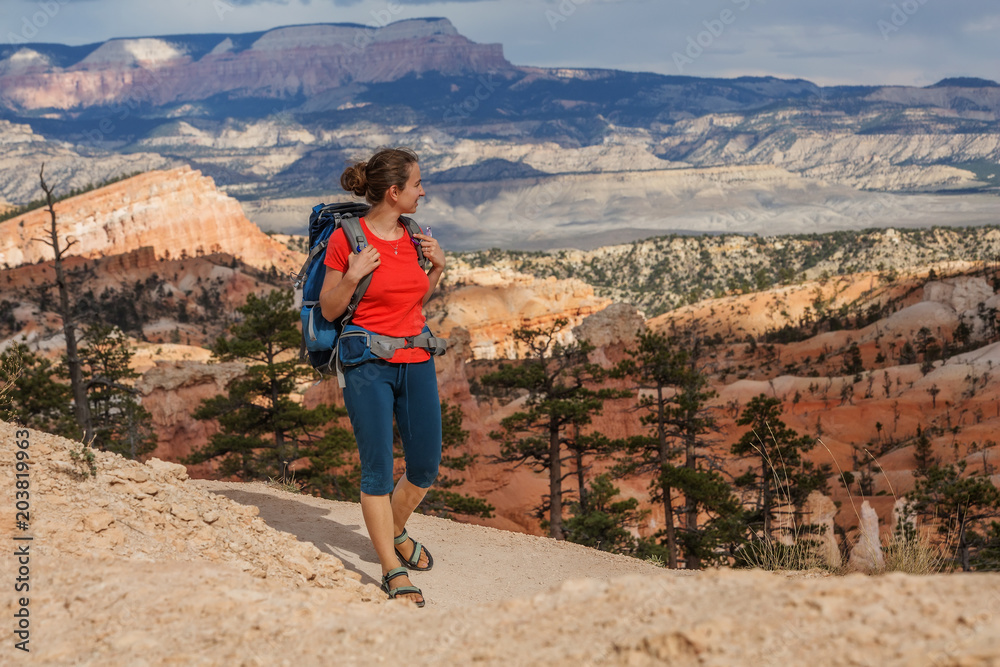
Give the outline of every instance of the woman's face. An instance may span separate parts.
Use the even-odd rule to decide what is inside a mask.
[[[403,213],[411,214],[416,212],[419,198],[425,196],[425,192],[422,187],[421,174],[419,164],[414,163],[411,168],[409,177],[403,189],[399,191],[397,202]]]

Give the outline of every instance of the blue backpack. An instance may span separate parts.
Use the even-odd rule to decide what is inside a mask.
[[[345,312],[333,323],[325,319],[319,306],[319,299],[326,272],[324,259],[330,237],[336,229],[343,228],[352,253],[358,253],[368,245],[360,220],[370,208],[367,204],[353,203],[321,204],[313,208],[309,221],[309,253],[301,271],[293,277],[294,287],[303,289],[301,312],[303,348],[313,368],[323,375],[337,375],[343,388],[343,367],[377,358],[390,359],[398,348],[423,347],[435,355],[444,353],[448,341],[432,336],[428,329],[418,336],[404,339],[379,335],[350,324],[358,305],[371,282],[372,274],[365,276],[359,283]],[[411,237],[423,231],[412,219],[402,216],[400,220]],[[417,243],[416,248],[418,262],[423,270],[428,270],[431,266]],[[346,349],[340,350],[343,341]]]

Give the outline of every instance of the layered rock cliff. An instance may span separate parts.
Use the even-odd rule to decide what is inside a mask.
[[[379,29],[355,25],[311,25],[280,28],[262,33],[217,38],[217,43],[205,54],[205,44],[181,37],[118,39],[101,44],[81,60],[66,67],[54,66],[37,45],[27,45],[0,61],[0,105],[24,111],[36,109],[70,110],[85,107],[150,104],[158,106],[200,100],[232,93],[235,97],[286,98],[298,95],[313,96],[349,83],[389,82],[407,74],[433,70],[446,73],[475,72],[510,68],[499,44],[478,45],[461,36],[447,19],[420,19],[396,22]]]
[[[84,146],[76,146],[49,138],[32,130],[29,125],[0,120],[0,195],[13,205],[22,205],[44,196],[39,183],[39,173],[43,164],[47,182],[56,188],[57,195],[104,182],[110,179],[133,173],[174,168],[183,164],[176,159],[147,152],[134,152],[119,154]]]
[[[566,319],[573,327],[586,317],[602,310],[612,303],[608,299],[595,296],[593,288],[580,280],[540,279],[508,270],[456,268],[447,279],[448,286],[443,296],[431,302],[428,307],[428,321],[442,336],[459,327],[468,334],[469,357],[476,359],[513,359],[524,353],[513,336],[514,330],[520,328],[549,328],[557,319]],[[560,335],[560,342],[567,343],[573,339],[568,327]]]
[[[266,235],[246,218],[238,202],[218,191],[211,179],[185,166],[169,171],[149,172],[55,204],[60,234],[74,241],[68,253],[91,258],[130,252],[145,246],[152,247],[157,257],[165,258],[226,252],[255,267],[266,268],[273,266],[283,271],[298,268],[300,257]],[[38,239],[49,238],[51,220],[47,209],[39,209],[0,223],[0,265],[14,266],[53,259],[52,249]]]
[[[778,113],[712,115],[676,123],[656,147],[656,152],[666,158],[685,161],[698,166],[730,165],[734,163],[778,166],[805,176],[835,181],[864,189],[895,191],[970,188],[984,185],[973,171],[952,166],[1000,159],[1000,136],[990,128],[953,135],[948,128],[917,127],[907,132],[862,132],[865,118],[837,119],[834,115],[787,111]],[[931,115],[933,111],[923,110],[914,115]]]

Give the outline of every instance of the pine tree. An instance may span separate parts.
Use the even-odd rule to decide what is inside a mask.
[[[729,557],[739,545],[745,543],[746,521],[742,505],[734,494],[732,486],[716,470],[693,469],[683,466],[671,466],[664,469],[660,484],[683,490],[686,507],[695,507],[700,520],[691,527],[686,524],[678,531],[679,545],[684,556],[686,569],[698,569],[704,564],[729,565]]]
[[[244,305],[236,310],[242,318],[230,327],[229,335],[219,337],[212,348],[215,358],[224,361],[244,360],[249,364],[244,375],[231,383],[226,394],[206,399],[194,414],[197,419],[217,421],[220,428],[207,445],[185,459],[185,463],[194,464],[221,459],[220,474],[247,480],[275,478],[285,480],[290,477],[289,464],[309,456],[315,465],[326,466],[312,471],[311,483],[317,491],[335,489],[350,496],[353,490],[339,487],[341,482],[349,483],[351,476],[330,478],[330,466],[347,465],[348,435],[335,427],[321,434],[325,426],[339,415],[325,404],[311,409],[290,398],[298,382],[312,376],[313,371],[298,359],[301,337],[298,329],[299,313],[292,309],[292,293],[276,290],[261,297],[251,294]]]
[[[927,432],[918,425],[916,433],[916,442],[914,448],[914,458],[915,462],[914,477],[926,476],[929,469],[937,464],[937,460],[933,455],[933,448]]]
[[[14,343],[0,355],[0,383],[8,387],[5,395],[0,398],[0,419],[10,420],[30,428],[69,437],[79,436],[78,426],[73,417],[72,395],[68,386],[55,380],[59,373],[50,360],[32,353],[23,343]]]
[[[900,349],[899,358],[899,363],[902,365],[907,365],[916,363],[918,359],[917,352],[910,341],[906,340]]]
[[[95,323],[84,330],[79,355],[84,374],[85,385],[93,434],[93,447],[106,451],[111,451],[135,460],[153,451],[156,445],[151,416],[141,404],[133,384],[139,376],[131,367],[132,351],[130,341],[118,327]]]
[[[89,405],[84,384],[82,365],[78,352],[77,326],[72,307],[73,300],[63,264],[64,254],[78,241],[59,238],[55,204],[54,189],[45,182],[43,162],[39,175],[41,187],[46,196],[47,210],[50,215],[50,226],[48,238],[39,239],[53,250],[57,290],[59,299],[57,309],[62,320],[63,332],[66,343],[66,366],[70,380],[75,418],[85,443],[90,444],[94,438],[89,411]]]
[[[587,506],[583,506],[578,501],[571,504],[571,515],[565,522],[566,540],[604,551],[629,555],[634,555],[638,549],[638,541],[627,528],[637,526],[649,512],[638,510],[639,503],[635,498],[613,501],[620,491],[613,483],[609,474],[605,473],[595,477],[590,484],[590,491],[586,495],[589,499]]]
[[[749,520],[761,526],[762,539],[771,539],[776,510],[783,505],[800,509],[811,491],[825,489],[829,465],[817,467],[802,458],[802,454],[812,449],[814,442],[810,436],[801,436],[782,421],[780,410],[781,403],[778,399],[761,394],[751,399],[736,424],[751,427],[731,448],[734,455],[755,457],[759,462],[759,472],[751,469],[736,480],[737,485],[758,488],[757,511]]]
[[[518,465],[527,464],[536,470],[548,472],[549,492],[537,509],[540,517],[548,513],[547,523],[550,537],[564,539],[562,512],[564,504],[563,479],[571,473],[564,471],[564,463],[573,456],[566,456],[567,447],[577,428],[588,426],[594,415],[600,414],[605,400],[622,397],[622,392],[611,389],[592,389],[588,386],[603,379],[605,374],[600,367],[588,361],[587,355],[595,348],[584,340],[564,346],[556,340],[558,332],[569,323],[561,317],[546,329],[521,328],[514,332],[514,338],[528,348],[528,357],[518,364],[501,364],[497,371],[483,376],[481,383],[488,391],[499,394],[521,390],[527,393],[524,409],[502,420],[500,430],[489,435],[501,444],[500,455],[494,460]]]
[[[473,516],[483,518],[491,518],[495,508],[483,499],[449,490],[465,482],[460,478],[443,471],[438,477],[434,485],[427,493],[418,509],[423,513],[450,519],[455,515]],[[463,416],[460,406],[450,404],[442,400],[442,456],[441,467],[448,471],[463,472],[476,460],[477,455],[466,452],[455,456],[453,452],[466,444],[469,432],[462,428]]]
[[[655,390],[655,396],[645,396],[640,399],[639,407],[647,413],[640,418],[641,423],[653,426],[654,435],[630,438],[627,448],[628,456],[618,468],[622,475],[655,474],[650,489],[650,502],[663,504],[665,523],[662,533],[668,555],[667,566],[676,569],[678,561],[678,548],[673,501],[673,486],[666,483],[670,477],[664,474],[681,451],[669,434],[669,416],[674,390],[681,384],[687,361],[685,353],[679,349],[664,335],[644,331],[639,337],[636,348],[627,351],[630,357],[617,367],[616,375],[630,377],[636,382],[639,389]]]
[[[985,474],[965,475],[967,464],[962,460],[954,464],[932,465],[917,479],[913,490],[908,496],[914,503],[915,510],[929,520],[935,521],[942,536],[957,536],[956,559],[963,571],[971,571],[975,554],[972,548],[979,541],[974,529],[981,523],[995,519],[1000,515],[1000,491]]]
[[[700,469],[705,436],[715,427],[706,405],[715,394],[708,386],[708,379],[697,368],[700,340],[694,332],[671,336],[646,331],[639,336],[636,348],[628,351],[630,358],[619,365],[614,374],[631,378],[638,388],[656,393],[642,397],[639,407],[646,413],[640,420],[651,427],[652,435],[632,438],[627,443],[628,457],[619,464],[618,471],[624,475],[653,474],[650,491],[650,501],[664,505],[665,525],[662,535],[668,552],[668,567],[677,567],[679,551],[683,551],[685,567],[699,569],[703,558],[712,553],[729,530],[718,531],[730,517],[740,514],[739,504],[725,484],[718,486],[718,474]],[[684,499],[681,507],[674,507],[672,496],[675,490],[681,491]],[[684,518],[681,526],[674,525],[677,512]],[[684,458],[680,466],[673,462],[682,453]],[[699,524],[700,515],[706,518]]]
[[[845,375],[850,375],[854,376],[854,381],[858,383],[861,379],[861,375],[864,371],[864,366],[860,350],[857,343],[853,341],[843,356],[843,361],[842,370]]]

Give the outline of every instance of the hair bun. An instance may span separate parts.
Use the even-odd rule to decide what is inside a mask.
[[[392,187],[396,187],[401,191],[406,187],[413,167],[418,161],[417,155],[409,148],[400,148],[380,149],[365,162],[357,162],[346,168],[341,177],[340,183],[343,189],[359,197],[363,197],[370,205],[375,206],[385,201],[386,194]]]
[[[358,162],[343,171],[340,182],[343,189],[359,197],[365,197],[368,188],[367,177],[367,162]]]

